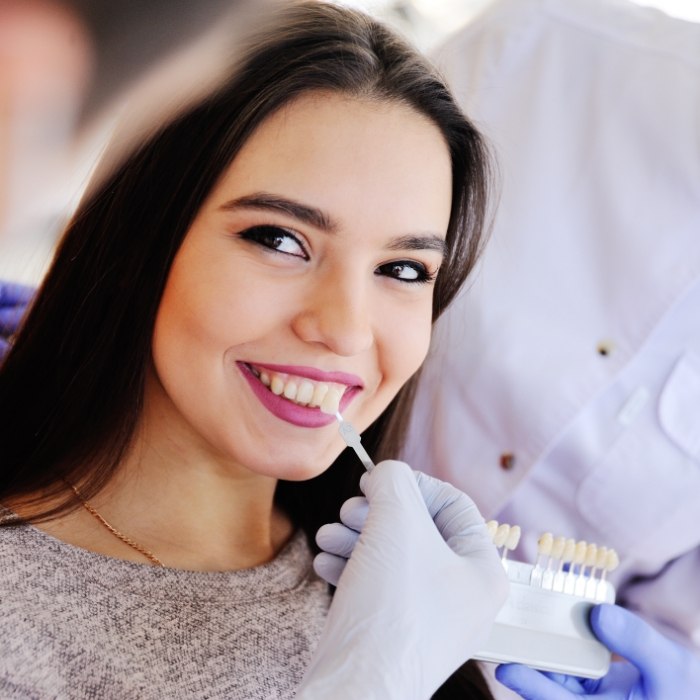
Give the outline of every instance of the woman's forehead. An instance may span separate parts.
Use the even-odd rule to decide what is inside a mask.
[[[452,180],[450,155],[440,129],[423,115],[403,103],[380,101],[331,93],[317,94],[313,93],[296,100],[266,119],[246,142],[221,180],[213,199],[219,201],[262,192],[304,202],[328,211],[341,220],[348,217],[355,219],[372,216],[375,221],[389,218],[420,228],[446,230],[450,215]]]

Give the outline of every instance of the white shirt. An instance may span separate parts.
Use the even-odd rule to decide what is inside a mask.
[[[501,0],[449,41],[436,57],[466,111],[490,140],[498,159],[501,197],[492,237],[472,283],[437,324],[433,349],[423,372],[405,458],[413,465],[458,485],[475,499],[485,516],[521,526],[527,533],[515,558],[534,562],[537,537],[544,531],[616,548],[622,563],[612,577],[619,601],[642,613],[666,633],[700,649],[700,27],[620,0]]]

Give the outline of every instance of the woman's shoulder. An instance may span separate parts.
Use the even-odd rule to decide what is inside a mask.
[[[0,657],[6,660],[10,658],[19,665],[29,661],[30,657],[25,657],[24,646],[21,651],[12,643],[13,639],[33,640],[38,641],[41,636],[39,629],[46,623],[50,623],[50,617],[44,618],[54,596],[54,592],[49,584],[56,573],[55,563],[49,553],[41,545],[41,541],[32,536],[32,527],[18,522],[16,516],[4,509],[0,513],[0,609]],[[30,643],[33,654],[37,648],[35,644]]]
[[[0,569],[2,573],[0,580],[0,588],[3,592],[13,585],[16,579],[27,581],[27,576],[33,575],[32,570],[40,570],[50,564],[40,540],[32,537],[31,528],[25,524],[12,512],[5,508],[0,506]]]

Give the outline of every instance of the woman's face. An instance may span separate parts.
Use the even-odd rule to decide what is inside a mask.
[[[441,263],[451,204],[451,166],[448,149],[437,126],[406,105],[362,100],[333,94],[305,95],[269,118],[254,132],[203,205],[186,236],[172,266],[156,320],[153,344],[154,372],[146,392],[147,419],[167,422],[162,427],[183,450],[196,450],[242,470],[287,479],[307,479],[324,471],[344,448],[334,417],[317,408],[325,392],[327,405],[338,395],[342,414],[361,432],[375,420],[422,362],[429,344],[434,280]]]

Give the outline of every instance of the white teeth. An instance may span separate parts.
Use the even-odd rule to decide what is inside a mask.
[[[334,388],[330,388],[326,394],[320,406],[321,411],[328,414],[333,415],[339,411],[339,404],[343,394],[341,390]]]
[[[301,405],[320,409],[326,413],[335,414],[339,409],[339,403],[347,388],[345,385],[313,381],[308,379],[282,373],[279,374],[249,366],[253,374],[274,394]]]
[[[320,383],[315,386],[314,392],[312,398],[309,402],[312,406],[319,406],[321,405],[326,394],[328,393],[329,387],[327,384]]]
[[[296,401],[301,404],[309,404],[313,398],[314,392],[314,385],[309,381],[303,380],[299,386],[297,390],[296,397]]]
[[[273,376],[271,380],[270,388],[273,394],[279,395],[283,392],[285,384],[281,377],[277,376]]]

